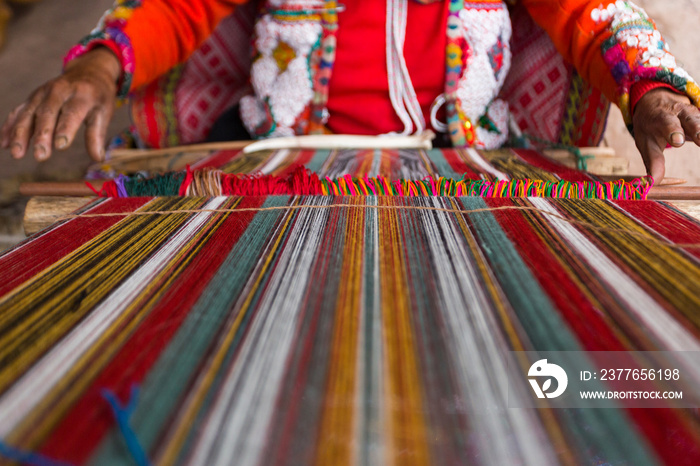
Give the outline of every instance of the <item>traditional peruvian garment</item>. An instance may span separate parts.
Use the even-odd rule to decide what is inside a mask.
[[[349,0],[346,10],[331,0],[268,0],[260,3],[258,20],[252,21],[255,5],[235,8],[243,0],[217,1],[121,1],[104,16],[97,29],[67,55],[68,61],[100,44],[111,48],[122,61],[121,97],[131,94],[134,131],[138,146],[161,147],[204,140],[215,120],[228,108],[240,103],[242,121],[254,137],[282,136],[330,132],[329,87],[333,87],[335,57],[353,47],[360,53],[384,52],[384,68],[370,76],[387,74],[385,99],[390,102],[397,125],[391,132],[410,134],[429,128],[447,131],[453,145],[495,149],[507,141],[510,121],[531,135],[551,141],[579,145],[596,145],[602,136],[609,100],[619,105],[626,121],[631,125],[631,94],[663,84],[689,96],[696,105],[700,100],[700,89],[675,60],[652,21],[640,8],[627,1],[555,0],[521,0],[510,6],[500,0],[470,1],[387,0],[383,29],[384,44],[339,43],[344,14],[358,16],[358,9],[371,9]],[[444,81],[426,112],[426,102],[420,100],[408,64],[416,61],[410,46],[412,35],[421,36],[421,28],[406,29],[423,9],[440,8],[445,27]],[[371,123],[372,108],[363,109]],[[250,61],[250,35],[254,51]],[[446,122],[439,121],[444,107]]]

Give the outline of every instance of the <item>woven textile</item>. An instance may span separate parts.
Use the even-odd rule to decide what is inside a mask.
[[[76,217],[67,218],[0,256],[0,434],[4,444],[74,463],[131,464],[127,447],[101,391],[109,388],[124,402],[135,384],[141,388],[130,423],[148,458],[159,464],[559,464],[699,464],[700,428],[696,411],[676,409],[507,410],[505,378],[512,350],[700,350],[700,225],[667,205],[649,201],[416,197],[249,197],[96,199]]]

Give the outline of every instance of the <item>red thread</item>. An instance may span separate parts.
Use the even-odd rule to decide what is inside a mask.
[[[194,178],[190,165],[187,165],[186,170],[186,176],[178,192],[179,196],[185,196],[189,187],[191,184]]]
[[[96,196],[101,197],[119,197],[118,190],[115,180],[106,180],[103,184],[99,192],[92,184],[87,181],[85,182],[86,186],[94,192]]]

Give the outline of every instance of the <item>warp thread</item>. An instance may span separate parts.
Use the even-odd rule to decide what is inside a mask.
[[[594,159],[595,157],[591,155],[583,155],[579,147],[561,143],[555,143],[528,133],[523,133],[521,136],[517,137],[512,141],[512,145],[515,147],[543,149],[547,150],[565,150],[572,154],[576,159],[577,169],[583,171],[588,171],[588,167],[587,163],[589,159]]]
[[[513,206],[505,206],[465,210],[426,206],[351,204],[339,204],[317,205],[302,204],[298,205],[251,208],[225,209],[193,209],[154,211],[114,212],[94,214],[70,214],[55,218],[54,222],[69,220],[77,218],[93,218],[123,216],[173,215],[180,214],[215,213],[233,213],[256,212],[307,209],[356,208],[380,210],[407,210],[428,211],[461,214],[469,214],[512,210],[537,212],[565,222],[582,226],[593,231],[597,231],[630,235],[651,243],[678,250],[700,248],[700,243],[671,243],[640,233],[623,228],[605,227],[598,226],[586,221],[572,219],[535,207]]]
[[[59,460],[55,460],[43,455],[33,452],[21,450],[8,445],[0,441],[0,457],[2,457],[12,461],[27,465],[36,466],[72,466],[71,463],[64,462]]]
[[[645,200],[653,184],[652,177],[642,177],[631,182],[622,180],[606,182],[590,181],[575,182],[562,180],[554,181],[528,180],[473,180],[464,178],[460,180],[428,177],[420,180],[390,180],[382,176],[357,178],[347,175],[336,179],[322,178],[299,165],[291,174],[285,177],[272,175],[227,174],[215,169],[191,170],[188,165],[186,172],[173,172],[146,178],[141,176],[120,178],[106,181],[99,191],[87,183],[97,195],[105,197],[166,196],[197,196],[206,197],[240,195],[342,195],[417,196],[475,196],[487,198],[536,197],[582,199]]]
[[[138,466],[149,466],[150,462],[134,431],[130,425],[129,420],[137,405],[138,395],[139,390],[137,386],[132,386],[129,400],[126,405],[122,406],[115,394],[111,391],[107,389],[102,389],[102,395],[111,407],[120,432],[133,459]]]

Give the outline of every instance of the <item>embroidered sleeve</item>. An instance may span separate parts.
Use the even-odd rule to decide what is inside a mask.
[[[130,90],[133,79],[134,67],[134,54],[130,39],[124,32],[124,27],[133,10],[139,6],[141,2],[137,0],[131,1],[117,0],[113,8],[109,10],[103,15],[95,29],[70,50],[64,58],[64,66],[72,60],[83,55],[98,46],[105,46],[112,50],[120,60],[122,73],[119,83],[118,98],[125,98]]]
[[[584,78],[603,91],[607,98],[619,106],[630,131],[632,127],[630,92],[633,85],[642,80],[654,81],[668,84],[678,91],[688,96],[695,105],[700,105],[700,89],[694,80],[680,67],[654,23],[643,10],[631,2],[621,0],[521,0],[537,23],[547,31],[562,55],[573,64]]]
[[[107,46],[117,54],[122,66],[122,77],[120,81],[119,96],[123,98],[132,90],[147,84],[165,73],[176,65],[185,61],[213,31],[221,20],[232,13],[237,4],[245,3],[247,0],[116,0],[114,7],[105,13],[94,30],[69,51],[65,58],[64,63],[76,58],[98,46]]]

